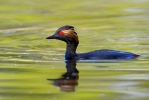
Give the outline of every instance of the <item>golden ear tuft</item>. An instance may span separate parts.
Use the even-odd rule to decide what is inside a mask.
[[[76,35],[74,30],[70,29],[68,30],[63,30],[64,35],[70,37],[74,38],[78,43],[79,41],[78,40],[78,36]]]

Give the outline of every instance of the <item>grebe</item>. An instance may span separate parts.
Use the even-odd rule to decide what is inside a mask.
[[[75,31],[73,26],[65,25],[67,26],[63,26],[58,29],[53,35],[46,38],[47,39],[56,39],[66,42],[67,45],[65,55],[65,60],[101,60],[118,59],[129,60],[134,59],[138,57],[139,57],[139,55],[129,52],[125,52],[121,51],[111,50],[105,49],[97,50],[85,53],[76,53],[76,50],[79,43],[79,41],[77,33]]]

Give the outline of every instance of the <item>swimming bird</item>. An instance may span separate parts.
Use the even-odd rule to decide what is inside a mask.
[[[86,53],[76,53],[77,45],[78,47],[79,41],[78,36],[73,26],[67,25],[65,26],[63,26],[58,29],[53,35],[47,37],[46,39],[56,39],[66,42],[67,46],[66,45],[65,60],[109,60],[113,59],[128,60],[134,59],[140,56],[137,54],[132,53],[130,52],[126,52],[114,50],[104,49],[91,51]]]

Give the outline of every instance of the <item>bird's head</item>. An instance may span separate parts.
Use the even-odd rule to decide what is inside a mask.
[[[67,43],[75,43],[79,44],[79,42],[77,34],[75,31],[73,26],[65,25],[67,26],[63,26],[58,29],[55,33],[55,34],[52,35],[46,38],[47,39],[56,39],[61,40]]]

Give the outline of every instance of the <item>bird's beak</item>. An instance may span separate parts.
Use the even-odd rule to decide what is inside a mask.
[[[46,38],[47,39],[55,39],[55,36],[53,35]]]

